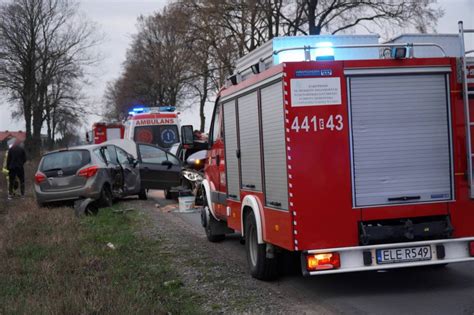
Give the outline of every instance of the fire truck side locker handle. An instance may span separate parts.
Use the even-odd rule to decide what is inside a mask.
[[[228,195],[230,198],[237,199],[237,195],[231,194]]]
[[[275,202],[271,201],[270,203],[269,201],[269,205],[277,207],[281,207],[281,203],[279,202]]]
[[[388,198],[388,201],[406,201],[417,200],[421,199],[421,196],[403,196],[399,197],[396,197]]]
[[[241,155],[241,153],[239,149],[236,150],[236,155],[237,159],[240,159]]]
[[[256,186],[252,184],[248,184],[244,185],[246,188],[255,189]]]

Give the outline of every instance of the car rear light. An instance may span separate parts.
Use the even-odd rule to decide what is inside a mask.
[[[41,172],[37,172],[35,175],[35,181],[38,185],[39,184],[46,180],[48,178]]]
[[[96,165],[92,166],[89,167],[85,168],[84,168],[78,171],[77,175],[82,177],[89,178],[95,176],[98,171],[98,166],[94,166]]]
[[[471,257],[474,257],[474,241],[470,241],[472,242],[469,242],[469,252]]]
[[[307,263],[307,267],[308,271],[316,271],[325,270],[336,269],[340,268],[340,257],[339,253],[335,252],[336,253],[325,253],[313,254],[306,256]]]

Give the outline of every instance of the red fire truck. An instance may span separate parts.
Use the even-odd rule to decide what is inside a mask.
[[[131,111],[129,112],[129,116],[125,123],[125,138],[138,142],[154,144],[164,149],[168,149],[175,143],[179,142],[179,119],[175,107],[167,106],[161,107],[136,107]]]
[[[122,123],[114,123],[98,122],[93,124],[92,129],[92,139],[88,139],[88,141],[93,141],[94,144],[99,144],[105,142],[109,140],[120,139],[124,139],[124,127]],[[86,136],[89,137],[89,135]]]
[[[202,221],[209,241],[221,241],[228,232],[240,232],[245,240],[249,268],[252,276],[262,280],[276,278],[281,255],[292,252],[300,257],[302,274],[310,275],[445,264],[474,260],[474,199],[471,132],[474,103],[468,100],[469,90],[466,68],[468,60],[459,52],[464,50],[463,28],[460,23],[461,36],[455,37],[431,36],[431,43],[378,43],[378,38],[370,36],[316,36],[276,38],[237,62],[236,73],[219,93],[216,102],[209,135],[210,146],[203,185],[205,204],[202,211]],[[192,126],[183,126],[183,143],[190,143]],[[446,52],[453,47],[448,44],[454,38],[454,56]]]

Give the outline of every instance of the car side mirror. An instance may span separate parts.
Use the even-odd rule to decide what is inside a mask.
[[[128,158],[127,156],[129,164],[133,166],[135,168],[138,164],[138,160],[136,159],[132,156],[128,156]]]
[[[192,125],[185,125],[181,127],[181,141],[183,146],[192,146],[194,143],[194,130]]]
[[[161,165],[166,166],[167,166],[168,170],[169,169],[173,166],[173,163],[171,162],[172,161],[166,160],[162,162]]]

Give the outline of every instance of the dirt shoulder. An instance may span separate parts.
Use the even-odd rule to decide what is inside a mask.
[[[159,199],[142,202],[139,208],[149,219],[149,223],[143,230],[145,235],[153,239],[158,239],[174,264],[174,266],[179,273],[185,286],[192,291],[198,292],[205,298],[202,306],[204,310],[211,313],[266,314],[288,314],[292,313],[305,314],[327,314],[327,310],[314,306],[310,309],[300,304],[292,297],[287,296],[287,292],[280,289],[279,281],[269,282],[263,282],[251,278],[247,271],[244,247],[240,245],[238,237],[231,237],[220,243],[212,243],[208,242],[202,229],[184,219],[182,215],[170,212],[176,207],[165,200]],[[157,202],[160,207],[155,207]]]

